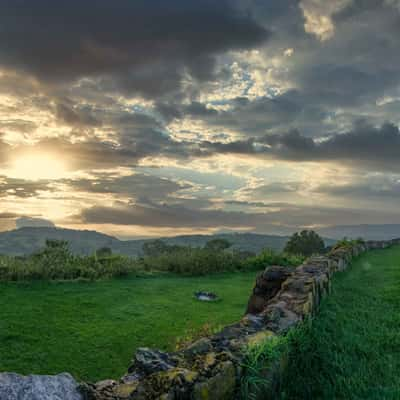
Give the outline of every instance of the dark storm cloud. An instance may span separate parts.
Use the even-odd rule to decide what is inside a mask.
[[[361,182],[357,182],[346,184],[331,186],[333,185],[322,185],[312,190],[315,192],[321,193],[332,196],[354,200],[370,200],[374,201],[378,200],[382,202],[389,200],[391,200],[397,203],[400,198],[400,181],[397,179],[390,179],[386,177],[379,177],[369,180],[361,180]]]
[[[86,107],[80,108],[81,107],[76,107],[69,101],[66,101],[57,103],[56,108],[56,116],[59,120],[68,125],[78,127],[84,127],[86,126],[93,127],[101,125],[99,121],[95,118],[90,107]]]
[[[255,224],[260,215],[254,214],[253,215],[240,212],[228,212],[221,210],[211,210],[193,209],[187,208],[181,205],[159,205],[153,204],[147,205],[133,204],[128,206],[102,207],[93,207],[83,211],[81,217],[84,223],[109,223],[121,225],[133,225],[159,227],[186,227],[209,228],[221,226],[225,226],[236,227],[245,225],[250,226]]]
[[[147,226],[165,228],[165,227],[176,228],[180,227],[197,228],[246,227],[255,231],[281,233],[288,232],[303,226],[311,226],[315,224],[331,225],[336,224],[346,224],[349,220],[358,222],[362,221],[371,223],[400,221],[398,213],[372,209],[363,209],[296,206],[289,204],[280,204],[279,210],[263,213],[237,212],[231,211],[191,209],[178,205],[171,206],[165,205],[146,205],[132,204],[130,205],[116,205],[112,207],[104,207],[98,206],[83,210],[79,217],[85,223]]]
[[[111,175],[103,174],[99,174],[93,179],[84,179],[64,181],[76,191],[92,192],[93,193],[122,195],[130,197],[142,198],[151,198],[153,201],[158,200],[164,200],[179,190],[191,188],[191,185],[184,183],[180,183],[167,179],[149,175],[139,174],[133,174],[133,175],[118,177]]]
[[[227,51],[253,47],[262,43],[268,36],[268,32],[249,17],[245,11],[236,7],[236,1],[225,0],[219,1],[203,0],[194,2],[183,0],[153,0],[117,1],[101,0],[56,2],[49,0],[28,1],[24,0],[3,0],[0,4],[0,24],[3,28],[0,43],[1,64],[30,73],[46,82],[55,82],[93,75],[116,75],[113,83],[121,89],[127,89],[147,94],[154,94],[172,90],[178,87],[183,74],[187,71],[199,81],[212,78],[215,56]]]
[[[233,130],[247,136],[259,136],[269,132],[277,133],[281,130],[297,129],[311,137],[319,136],[350,127],[361,116],[367,116],[375,124],[381,124],[388,120],[397,122],[400,109],[398,104],[392,104],[392,111],[377,105],[381,97],[393,95],[398,97],[400,53],[398,48],[400,33],[400,9],[390,5],[383,1],[350,1],[348,6],[336,14],[332,15],[333,33],[329,39],[322,42],[312,34],[305,32],[304,21],[298,1],[285,1],[285,6],[281,7],[270,2],[252,1],[253,10],[274,33],[271,39],[261,51],[265,56],[266,66],[260,68],[259,73],[267,76],[272,70],[272,76],[289,83],[291,90],[272,97],[265,96],[254,99],[243,98],[226,101],[225,104],[230,106],[230,110],[217,112],[199,104],[194,107],[178,105],[176,109],[161,107],[161,111],[171,118],[182,118],[186,116],[205,121],[210,128]],[[270,56],[282,57],[283,51],[288,48],[293,49],[293,54],[282,61],[282,66],[275,66],[268,63]],[[315,1],[319,9],[329,9],[329,2]],[[253,65],[242,60],[239,65],[243,67],[245,72],[252,69]],[[232,76],[228,72],[227,81]]]
[[[378,128],[373,127],[364,123],[361,123],[352,130],[345,133],[337,133],[322,140],[318,140],[304,136],[299,131],[294,131],[281,135],[269,135],[262,138],[252,138],[245,141],[239,141],[228,143],[214,142],[203,142],[204,151],[210,153],[234,153],[254,155],[289,161],[319,161],[323,162],[332,161],[340,161],[348,164],[362,166],[368,169],[377,169],[398,171],[400,160],[400,132],[398,127],[388,123]]]
[[[294,123],[298,117],[302,114],[307,106],[307,103],[300,93],[294,90],[291,90],[281,95],[271,98],[265,96],[252,101],[245,97],[236,98],[228,102],[230,109],[226,111],[218,111],[198,102],[193,102],[188,105],[158,103],[156,106],[161,115],[163,115],[167,122],[175,118],[183,118],[188,117],[205,121],[208,125],[216,127],[220,129],[231,129],[245,135],[262,135],[272,129],[279,129],[279,127],[287,127],[289,123]]]

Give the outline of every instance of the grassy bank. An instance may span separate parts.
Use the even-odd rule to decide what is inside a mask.
[[[206,322],[215,327],[238,320],[243,314],[257,272],[230,273],[199,277],[164,276],[143,278],[132,277],[94,282],[58,282],[0,283],[0,371],[12,371],[22,373],[57,373],[67,370],[80,379],[95,380],[120,376],[126,372],[131,357],[138,346],[146,346],[172,350],[176,339],[192,329],[200,329]],[[218,303],[203,303],[193,299],[193,293],[198,290],[214,291],[223,299]]]
[[[323,301],[320,312],[311,325],[306,325],[289,339],[290,349],[289,364],[282,384],[281,400],[318,399],[400,399],[400,246],[391,249],[372,251],[365,254],[352,264],[349,270],[335,276],[333,284],[333,293]]]

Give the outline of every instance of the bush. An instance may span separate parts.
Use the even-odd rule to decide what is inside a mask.
[[[362,238],[354,239],[347,239],[345,236],[343,239],[336,242],[335,244],[332,248],[332,250],[334,250],[338,248],[350,248],[358,244],[364,244],[365,242]]]
[[[264,249],[259,255],[252,257],[248,258],[244,263],[244,267],[247,269],[261,270],[273,265],[290,266],[294,267],[300,265],[305,259],[305,257],[301,255],[295,255],[287,253],[279,253],[274,251],[270,249]]]
[[[218,252],[203,248],[180,247],[174,251],[156,256],[142,258],[143,268],[148,271],[160,271],[191,275],[202,275],[211,273],[240,270],[244,265],[238,256],[237,258],[234,252],[226,252],[222,251]]]
[[[97,250],[93,255],[85,256],[73,255],[69,250],[67,241],[47,241],[45,247],[31,256],[21,257],[0,256],[0,281],[39,280],[66,280],[83,279],[94,280],[113,277],[119,277],[134,273],[146,271],[153,272],[166,272],[187,275],[201,275],[250,269],[260,270],[272,265],[298,266],[305,259],[300,256],[266,250],[257,256],[248,257],[249,253],[236,250],[226,249],[226,243],[214,241],[203,248],[196,248],[180,246],[167,246],[168,250],[164,252],[165,248],[160,242],[154,243],[150,242],[148,249],[151,254],[140,259],[136,259],[114,254],[107,248]]]
[[[69,250],[67,242],[51,240],[48,240],[45,247],[37,253],[27,257],[22,257],[0,256],[0,280],[5,281],[34,280],[42,279],[47,280],[65,280],[84,279],[93,280],[118,276],[123,276],[129,273],[139,271],[139,264],[136,260],[118,255],[112,255],[100,257],[96,254],[92,256],[75,256]]]

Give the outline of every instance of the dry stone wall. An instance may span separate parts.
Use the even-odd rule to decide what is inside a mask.
[[[141,347],[135,354],[127,374],[117,381],[111,380],[102,381],[95,384],[81,384],[81,400],[230,400],[239,398],[244,349],[247,345],[260,343],[286,333],[306,318],[316,312],[323,296],[329,292],[332,276],[335,272],[345,270],[353,258],[370,249],[386,248],[394,244],[400,244],[400,239],[389,241],[373,241],[335,249],[325,256],[312,257],[295,269],[279,266],[269,267],[257,277],[255,286],[249,300],[246,315],[237,323],[227,326],[214,336],[200,339],[183,350],[175,353],[166,353]],[[270,366],[269,376],[272,380],[270,397],[273,398],[273,379],[280,372],[276,364]],[[10,388],[5,388],[0,373],[0,393],[13,393]],[[5,400],[20,400],[22,397],[10,397]],[[41,397],[42,400],[54,399],[52,397]],[[61,400],[69,397],[54,397]]]

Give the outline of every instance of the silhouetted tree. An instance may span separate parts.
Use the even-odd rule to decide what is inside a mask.
[[[169,247],[165,242],[160,239],[155,239],[157,240],[148,241],[143,244],[142,249],[144,255],[147,256],[159,256],[159,255],[167,253],[169,251]]]
[[[300,254],[306,256],[311,256],[312,254],[323,253],[325,249],[324,241],[317,233],[311,230],[304,230],[299,233],[297,232],[291,236],[285,247],[284,251],[293,254]]]
[[[102,247],[96,250],[96,256],[100,258],[109,257],[112,255],[112,249],[108,247]]]
[[[222,251],[230,247],[231,247],[232,244],[227,240],[222,238],[217,238],[209,241],[205,244],[204,248],[207,250],[213,251],[217,252]]]

